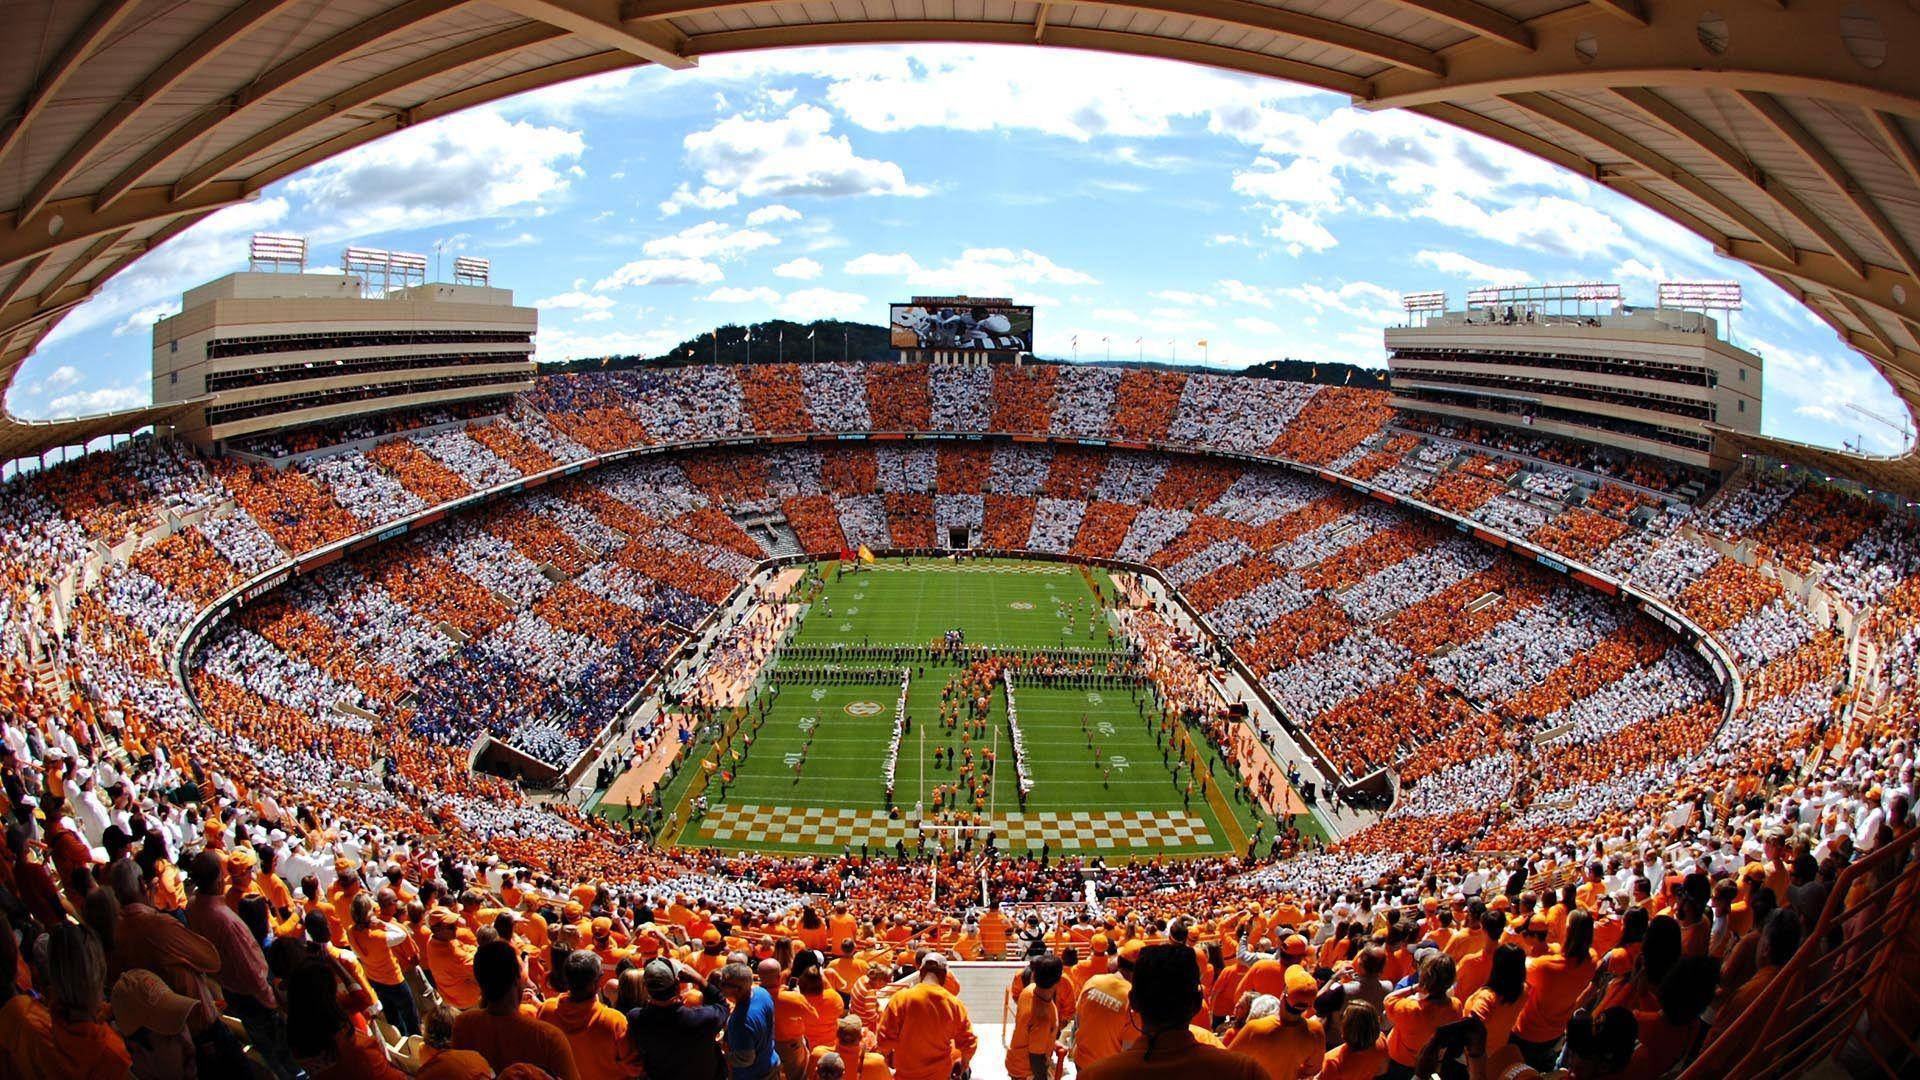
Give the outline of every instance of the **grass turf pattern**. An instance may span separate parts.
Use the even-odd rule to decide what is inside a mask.
[[[791,643],[790,649],[844,645],[931,645],[950,629],[964,630],[966,644],[1016,652],[1040,648],[1114,649],[1106,615],[1093,589],[1113,590],[1103,572],[1073,565],[1014,561],[883,560],[871,567],[832,572]],[[1147,690],[1058,688],[1023,684],[1015,674],[1015,697],[1034,782],[1024,813],[1084,816],[1106,811],[1177,814],[1185,809],[1203,822],[1210,839],[1200,843],[1152,844],[1127,852],[1075,847],[1076,830],[1066,826],[1051,851],[1119,857],[1226,852],[1244,844],[1258,813],[1227,798],[1183,797],[1189,773],[1174,774],[1154,735],[1160,719]],[[734,773],[732,784],[707,786],[708,816],[724,815],[726,806],[786,807],[785,827],[720,846],[783,852],[839,852],[843,841],[809,833],[807,809],[845,809],[883,815],[887,806],[881,770],[900,690],[897,678],[869,683],[821,685],[777,677],[762,699],[767,710],[749,745],[738,735],[721,767]],[[965,747],[974,749],[976,766],[992,748],[998,759],[982,810],[988,814],[1020,814],[1003,689],[995,689],[985,734],[968,742],[939,722],[941,689],[962,670],[958,664],[915,660],[906,705],[913,725],[901,743],[894,796],[903,821],[918,821],[917,806],[932,814],[937,789],[958,783]],[[819,670],[823,660],[785,657],[776,662],[795,676]],[[693,822],[675,839],[687,845],[710,845]],[[1229,773],[1209,750],[1201,758],[1217,782]],[[676,783],[668,798],[683,798],[690,784]],[[882,661],[855,660],[847,667],[885,667]],[[711,754],[710,746],[694,747],[691,762]],[[963,793],[960,809],[977,809]]]

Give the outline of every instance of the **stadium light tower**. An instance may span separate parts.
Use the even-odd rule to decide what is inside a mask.
[[[1722,329],[1727,341],[1732,341],[1732,313],[1743,309],[1743,295],[1741,283],[1733,281],[1677,281],[1660,283],[1658,290],[1658,307],[1686,310],[1698,310],[1704,313],[1718,312],[1724,316]]]
[[[1409,317],[1409,324],[1423,325],[1435,315],[1445,311],[1448,297],[1444,292],[1421,292],[1402,295],[1402,304]]]

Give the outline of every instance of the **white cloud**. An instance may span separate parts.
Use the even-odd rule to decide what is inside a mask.
[[[1897,432],[1846,407],[1850,404],[1888,416],[1905,416],[1905,407],[1880,375],[1848,352],[1818,353],[1787,347],[1759,337],[1746,341],[1747,348],[1765,358],[1764,432],[1770,435],[1818,442],[1831,446],[1847,438],[1859,437],[1868,451],[1890,454],[1903,449]],[[1818,427],[1803,421],[1818,421]]]
[[[1481,285],[1506,286],[1525,284],[1534,280],[1532,273],[1523,269],[1495,266],[1457,252],[1423,249],[1415,254],[1415,262],[1448,276],[1464,278]]]
[[[572,80],[519,95],[502,104],[500,110],[516,115],[534,115],[569,122],[584,113],[619,109],[628,104],[637,69],[628,68],[586,78]]]
[[[1234,279],[1224,279],[1218,282],[1218,286],[1229,302],[1234,304],[1264,308],[1269,308],[1273,305],[1271,299],[1255,287]]]
[[[1314,93],[1286,83],[1147,59],[1061,51],[1050,53],[1044,63],[1035,63],[1029,50],[1009,47],[931,48],[865,49],[856,54],[800,56],[797,61],[829,80],[826,100],[856,125],[876,131],[900,131],[924,128],[1003,132],[1037,132],[1084,142],[1099,137],[1150,137],[1173,133],[1178,123],[1224,109],[1274,103]]]
[[[1171,303],[1192,307],[1215,307],[1220,302],[1214,297],[1206,294],[1179,290],[1158,290],[1148,294],[1154,298],[1164,300]]]
[[[730,286],[723,286],[700,298],[704,301],[719,303],[738,304],[754,303],[770,305],[780,300],[780,294],[771,288],[764,286],[749,288]]]
[[[687,135],[683,141],[686,163],[703,181],[698,197],[713,202],[731,197],[760,198],[768,197],[881,195],[916,196],[927,194],[927,188],[909,183],[898,163],[857,156],[847,136],[831,134],[832,117],[826,110],[806,103],[781,116],[763,120],[735,114],[709,129]]]
[[[1278,224],[1262,227],[1262,233],[1269,238],[1279,240],[1289,255],[1297,258],[1306,251],[1318,253],[1331,249],[1337,242],[1334,236],[1315,219],[1291,210],[1283,210],[1277,213]]]
[[[538,300],[534,303],[534,307],[545,310],[574,310],[595,311],[611,308],[616,302],[611,298],[580,291],[570,291]]]
[[[536,340],[536,360],[550,362],[560,360],[623,355],[659,356],[689,335],[681,329],[663,326],[643,332],[614,330],[597,333],[579,333],[556,328],[543,327]]]
[[[150,387],[146,385],[115,385],[57,396],[47,401],[44,416],[75,416],[114,411],[146,404],[150,402]]]
[[[898,277],[909,287],[946,292],[966,291],[974,295],[1012,295],[1019,293],[1037,304],[1051,301],[1031,292],[1037,285],[1098,285],[1097,279],[1081,271],[1060,265],[1045,256],[1028,249],[972,248],[938,266],[926,266],[907,253],[869,253],[850,260],[843,268],[847,274]]]
[[[1305,207],[1331,208],[1340,204],[1341,183],[1334,173],[1336,162],[1302,155],[1284,163],[1263,155],[1255,159],[1250,168],[1234,171],[1231,185],[1232,191],[1266,203]]]
[[[850,319],[874,313],[868,311],[869,300],[863,295],[817,287],[790,292],[777,306],[775,311],[782,316],[797,321],[808,321],[831,318]]]
[[[1478,202],[1459,194],[1445,193],[1433,195],[1412,209],[1411,213],[1492,241],[1555,255],[1578,258],[1601,256],[1616,248],[1628,246],[1631,241],[1614,218],[1590,206],[1559,196],[1528,197],[1514,200],[1504,206]]]
[[[493,217],[525,208],[538,213],[568,194],[572,167],[586,149],[580,131],[508,119],[494,110],[461,112],[430,123],[413,126],[322,163],[285,184],[288,193],[304,201],[303,217],[326,224],[310,233],[315,240],[343,239]]]
[[[1351,281],[1332,289],[1312,282],[1296,286],[1283,287],[1277,290],[1280,295],[1317,312],[1337,312],[1350,317],[1347,321],[1378,328],[1396,323],[1402,311],[1399,293],[1384,286],[1364,281]]]
[[[747,215],[746,224],[750,226],[758,226],[799,220],[802,216],[800,212],[782,204],[772,204],[754,210]]]
[[[799,280],[814,280],[824,271],[822,265],[813,259],[802,256],[781,264],[773,268],[772,273],[776,276]]]
[[[156,321],[179,313],[182,305],[177,301],[156,304],[133,311],[124,321],[111,332],[117,337],[132,334],[148,335]]]
[[[1235,319],[1233,325],[1237,328],[1244,331],[1265,337],[1278,336],[1283,330],[1279,325],[1265,319],[1254,317],[1241,317]]]
[[[1651,265],[1638,258],[1629,257],[1618,264],[1610,271],[1607,280],[1621,284],[1628,303],[1649,306],[1657,302],[1659,285],[1666,282],[1681,280],[1683,276],[1669,271],[1665,264],[1657,261]]]
[[[605,292],[634,286],[651,285],[666,285],[713,284],[723,280],[724,274],[718,266],[701,260],[681,258],[661,258],[636,260],[623,265],[594,284],[594,292]]]
[[[707,210],[717,210],[732,207],[738,203],[739,197],[736,193],[705,185],[696,190],[683,182],[677,186],[674,192],[665,200],[658,204],[658,208],[663,216],[674,216],[687,207],[695,207]]]
[[[761,230],[748,228],[736,229],[716,221],[706,221],[671,235],[647,241],[643,246],[644,253],[653,257],[707,260],[729,262],[753,251],[779,244],[778,238]]]
[[[911,255],[904,253],[891,254],[867,253],[848,261],[842,269],[848,274],[905,277],[919,270],[918,262]]]

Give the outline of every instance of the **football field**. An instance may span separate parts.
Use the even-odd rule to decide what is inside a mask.
[[[953,822],[937,812],[957,809],[987,824],[1001,852],[1101,855],[1107,859],[1242,851],[1262,813],[1233,799],[1227,766],[1197,739],[1198,760],[1178,769],[1176,739],[1165,736],[1148,687],[1115,678],[1095,687],[1060,687],[1014,676],[1012,693],[1033,786],[1021,806],[1004,684],[996,681],[981,725],[941,723],[942,690],[964,674],[965,661],[933,658],[923,650],[957,630],[968,647],[1022,655],[1037,650],[1125,650],[1109,636],[1109,617],[1095,591],[1116,592],[1103,571],[1073,565],[1011,561],[887,560],[842,574],[830,569],[793,638],[774,662],[766,686],[726,745],[696,744],[689,760],[713,762],[690,770],[668,799],[679,798],[681,827],[662,838],[680,845],[791,852],[892,852],[940,842],[949,833],[920,826]],[[883,768],[902,698],[903,668],[907,725],[899,745],[890,811]],[[860,650],[912,646],[908,658],[880,657]],[[1195,783],[1196,766],[1225,787]]]

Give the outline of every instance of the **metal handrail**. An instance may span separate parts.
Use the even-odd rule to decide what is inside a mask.
[[[1882,1049],[1900,1042],[1913,1060],[1920,1060],[1920,1048],[1912,1036],[1914,1015],[1920,1011],[1920,991],[1908,969],[1920,926],[1920,859],[1913,858],[1919,837],[1911,830],[1840,871],[1816,922],[1794,955],[1742,1014],[1723,1024],[1679,1080],[1707,1080],[1714,1077],[1788,1077],[1840,1054],[1853,1042],[1889,1077],[1901,1075],[1899,1061],[1887,1061]],[[1890,1015],[1891,995],[1905,997],[1904,1016]],[[1848,898],[1864,880],[1872,887],[1849,907]]]

